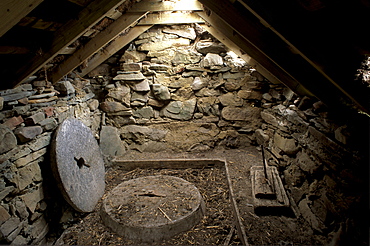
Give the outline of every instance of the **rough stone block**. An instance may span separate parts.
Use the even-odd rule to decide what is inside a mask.
[[[293,138],[287,138],[283,136],[278,133],[275,133],[274,138],[274,145],[280,149],[285,153],[289,155],[293,155],[297,153],[299,149],[299,146],[298,146]]]
[[[221,116],[226,120],[233,121],[250,121],[259,120],[260,118],[260,113],[261,109],[254,107],[247,106],[245,107],[238,107],[228,106],[224,108],[223,108],[221,112]]]
[[[129,72],[127,73],[119,74],[113,78],[113,80],[117,80],[132,81],[140,81],[145,79],[146,77],[140,72]]]
[[[54,107],[45,107],[43,110],[46,116],[49,117],[53,116],[54,114]]]
[[[60,94],[60,95],[64,96],[73,95],[75,93],[75,89],[71,83],[67,80],[68,81],[60,81],[55,84],[55,88]]]
[[[19,168],[24,166],[37,159],[41,157],[47,153],[47,148],[43,148],[26,156],[15,161],[14,164]]]
[[[18,187],[21,191],[33,182],[38,182],[42,181],[42,177],[41,170],[37,161],[35,161],[18,170],[20,179],[19,180],[19,185]]]
[[[30,141],[42,133],[43,131],[41,126],[29,126],[25,127],[22,127],[15,130],[15,134],[21,143],[25,143]]]
[[[4,109],[3,108],[4,102],[4,98],[2,97],[0,97],[0,110]]]
[[[227,51],[225,46],[221,43],[217,43],[209,41],[201,41],[197,43],[196,42],[196,47],[197,51],[203,54],[212,53],[218,54],[221,53],[226,53]]]
[[[45,115],[44,112],[39,112],[31,116],[26,118],[25,121],[26,125],[31,126],[33,126],[37,124],[45,119]]]
[[[44,131],[47,131],[54,130],[58,125],[55,119],[53,118],[46,118],[46,119],[40,122],[39,123],[41,127],[42,127]]]
[[[32,213],[34,213],[38,203],[44,198],[44,196],[43,189],[41,185],[38,185],[38,187],[30,192],[25,194],[19,197],[23,200],[27,207],[31,212]]]
[[[228,92],[228,93],[222,95],[218,97],[218,98],[220,102],[223,106],[232,106],[239,107],[243,105],[243,100],[239,97],[233,93],[232,92]]]
[[[99,146],[102,151],[103,155],[116,156],[123,156],[126,151],[124,146],[120,138],[117,128],[110,126],[103,126],[100,132],[100,142]]]
[[[17,140],[14,134],[8,127],[0,125],[0,154],[4,153],[16,147],[17,145]]]
[[[192,117],[194,113],[196,104],[196,100],[195,98],[184,102],[176,101],[170,102],[161,112],[162,115],[173,119],[182,120],[190,120]]]
[[[2,224],[9,219],[10,219],[11,216],[10,215],[6,209],[4,207],[0,205],[0,225]]]
[[[140,92],[145,92],[150,91],[150,88],[149,83],[147,79],[145,79],[138,83],[134,83],[136,84],[132,85],[132,90]]]
[[[5,121],[3,124],[4,125],[8,127],[12,130],[14,129],[19,125],[24,122],[24,121],[22,117],[23,116],[19,116],[17,117],[13,117]]]
[[[152,90],[154,95],[156,99],[163,101],[169,100],[171,99],[171,95],[168,89],[169,88],[165,86],[160,84],[153,84],[152,86]]]
[[[0,226],[0,238],[6,238],[21,225],[21,222],[19,218],[17,217],[13,217],[9,219]]]
[[[127,111],[131,109],[126,107],[121,103],[117,102],[109,102],[107,101],[105,102],[100,103],[100,107],[104,112],[108,113],[112,113],[122,111]]]
[[[317,217],[312,211],[309,205],[310,203],[308,199],[304,199],[299,203],[298,207],[303,217],[312,227],[312,228],[321,233],[322,233],[325,228],[326,228],[322,221],[317,218]]]
[[[144,106],[146,107],[139,108],[133,112],[133,116],[140,118],[150,119],[151,118],[154,116],[154,112],[153,108],[149,106]]]

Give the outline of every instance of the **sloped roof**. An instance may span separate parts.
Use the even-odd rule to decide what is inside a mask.
[[[370,112],[368,88],[360,83],[354,83],[354,75],[365,55],[370,53],[370,40],[366,32],[370,6],[367,1],[356,0],[344,3],[332,0],[295,0],[281,1],[261,0],[257,1],[249,0],[119,0],[6,0],[0,2],[0,89],[7,89],[28,81],[33,74],[44,70],[48,72],[48,80],[56,82],[82,64],[81,76],[83,76],[151,27],[158,24],[173,24],[196,23],[203,25],[209,32],[253,66],[270,81],[283,83],[297,93],[303,95],[315,96],[329,105],[340,108],[352,105],[365,112]]]

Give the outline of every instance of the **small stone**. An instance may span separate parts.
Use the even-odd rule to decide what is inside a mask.
[[[165,86],[160,84],[153,84],[152,87],[153,93],[156,99],[164,101],[169,100],[171,99],[171,95],[168,89],[169,88]]]
[[[209,53],[203,58],[203,59],[201,63],[202,67],[223,66],[223,61],[222,57],[217,54]]]
[[[91,112],[93,112],[98,109],[99,105],[99,101],[96,99],[91,99],[93,100],[89,101],[88,106]]]
[[[146,79],[142,80],[141,82],[137,83],[136,83],[132,86],[132,90],[141,92],[145,92],[150,91],[149,81]]]
[[[228,92],[228,93],[222,95],[218,97],[219,100],[223,106],[242,106],[243,104],[243,100],[239,97],[233,93],[232,92]]]
[[[19,125],[25,121],[23,120],[22,116],[17,116],[19,117],[13,117],[7,120],[2,124],[5,126],[6,126],[12,130],[16,128]]]
[[[146,54],[144,52],[140,52],[135,50],[126,50],[124,54],[122,56],[119,61],[122,62],[134,62],[134,63],[142,61],[146,58]]]
[[[100,132],[100,141],[99,145],[101,150],[102,150],[103,155],[114,156],[123,156],[125,152],[125,148],[120,138],[117,128],[112,126],[102,126],[102,128]]]
[[[125,71],[141,71],[142,67],[142,64],[140,63],[122,63],[121,66],[122,70]]]
[[[40,122],[39,121],[39,125],[43,128],[43,130],[47,131],[54,130],[58,125],[58,124],[54,118],[48,118]]]
[[[16,147],[17,145],[17,141],[16,137],[12,131],[7,127],[2,125],[0,125],[0,154],[4,153]]]
[[[31,116],[26,118],[25,120],[25,124],[29,126],[33,126],[44,120],[45,120],[45,116],[44,112],[39,112]]]
[[[191,86],[191,88],[195,91],[197,91],[205,87],[205,85],[206,87],[208,83],[200,78],[201,77],[195,77]]]
[[[3,108],[4,102],[4,98],[2,97],[0,97],[0,110],[4,109]]]
[[[138,109],[133,112],[133,115],[134,117],[143,118],[149,119],[153,117],[154,115],[154,111],[152,107],[148,106],[144,107]]]
[[[106,102],[108,101],[100,103],[100,107],[104,112],[108,113],[112,113],[122,111],[127,111],[131,109],[126,107],[121,103],[117,102]]]
[[[28,126],[26,127],[22,127],[15,130],[15,134],[21,143],[24,143],[29,141],[33,139],[37,136],[41,134],[43,131],[41,126]]]
[[[244,72],[230,73],[232,72],[227,72],[223,74],[223,79],[241,79],[245,77],[245,73]]]
[[[2,206],[0,204],[0,225],[9,219],[10,219],[11,216],[10,215],[6,209]]]
[[[196,46],[197,51],[203,54],[212,53],[216,54],[225,53],[227,52],[226,47],[221,43],[217,43],[209,41],[201,41],[197,43]]]
[[[165,104],[165,102],[163,101],[158,100],[151,98],[149,98],[148,103],[148,105],[153,107],[160,108],[164,106]]]
[[[289,155],[293,155],[297,153],[299,149],[294,139],[292,138],[287,138],[277,133],[275,133],[274,138],[274,143],[276,147],[277,147],[284,152]]]
[[[119,74],[113,78],[113,80],[117,80],[134,81],[140,81],[145,79],[146,77],[140,72],[135,73],[133,72],[129,72],[131,73],[127,73]]]
[[[69,96],[75,94],[75,89],[71,83],[67,80],[65,81],[60,81],[55,84],[55,89],[61,94],[59,95],[65,96]]]
[[[5,238],[11,234],[14,231],[21,225],[21,221],[16,217],[12,217],[0,226],[0,238]]]

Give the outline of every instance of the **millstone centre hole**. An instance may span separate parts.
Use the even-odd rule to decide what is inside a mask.
[[[85,159],[82,157],[81,156],[78,160],[75,156],[74,159],[76,162],[78,167],[81,169],[83,166],[90,167],[90,165],[86,163]]]

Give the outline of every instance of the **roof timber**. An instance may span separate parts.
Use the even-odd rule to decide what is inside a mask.
[[[56,82],[81,64],[99,50],[99,49],[107,44],[132,25],[135,25],[138,20],[143,17],[147,13],[131,13],[123,15],[101,32],[98,34],[85,45],[81,48],[76,51],[73,55],[66,60],[57,67],[55,69],[51,75],[51,81]]]
[[[181,24],[200,23],[204,23],[204,20],[201,18],[195,13],[172,13],[164,12],[162,13],[155,13],[147,15],[145,18],[141,19],[138,25],[154,25],[161,24],[165,25],[176,24]]]
[[[120,50],[125,46],[131,42],[141,34],[146,31],[153,26],[151,25],[147,25],[149,26],[136,26],[132,28],[126,33],[124,35],[120,35],[109,43],[109,44],[101,49],[86,63],[84,67],[79,74],[82,77],[86,75],[91,71],[101,64],[110,57]]]
[[[101,20],[108,11],[116,8],[126,0],[102,0],[100,1],[94,1],[83,9],[79,14],[77,19],[72,19],[55,32],[49,48],[48,50],[44,50],[42,54],[34,57],[24,63],[24,65],[17,70],[11,83],[15,86],[24,82],[28,77],[36,72],[46,65],[50,61],[63,49],[83,35],[85,31],[93,26]]]
[[[43,1],[44,0],[1,0],[0,3],[0,37],[3,35],[15,25],[24,17],[29,13]]]
[[[166,1],[155,2],[148,0],[141,0],[143,1],[137,3],[133,6],[126,12],[144,12],[149,11],[153,12],[170,11],[201,11],[204,9],[201,5],[198,0],[176,1],[178,2]]]
[[[228,1],[218,0],[199,0],[209,10],[215,13],[231,27],[251,45],[261,52],[261,54],[275,64],[310,91],[318,98],[327,104],[339,108],[347,107],[345,101],[352,100],[361,110],[368,111],[367,106],[356,101],[355,98],[334,86],[329,78],[323,74],[299,52],[299,50],[269,28],[269,23],[263,21],[246,9],[237,0],[234,4]],[[258,57],[249,53],[253,58],[258,59]],[[293,91],[297,90],[288,85]]]

